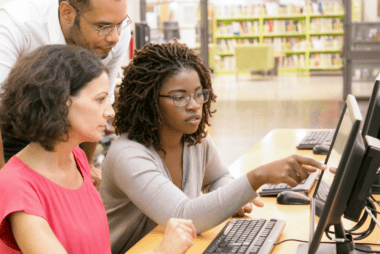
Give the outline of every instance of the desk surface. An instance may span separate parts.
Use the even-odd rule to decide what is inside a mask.
[[[305,135],[308,129],[275,129],[266,135],[263,139],[237,160],[229,167],[230,172],[236,176],[269,162],[289,156],[296,153],[305,156],[311,157],[319,161],[324,162],[324,155],[315,155],[309,150],[298,150],[294,147]],[[272,197],[260,198],[265,204],[263,208],[254,208],[247,218],[263,218],[268,219],[275,218],[285,220],[286,224],[285,228],[279,240],[292,239],[308,240],[309,232],[309,224],[310,210],[309,206],[303,206],[277,205],[275,198]],[[164,227],[158,226],[154,230],[141,240],[126,253],[140,253],[151,250],[158,246],[163,237],[164,231]],[[194,241],[194,245],[185,253],[192,254],[199,254],[203,252],[223,227],[226,221],[218,226],[200,235]],[[272,250],[272,254],[283,253],[296,253],[299,243],[291,241],[280,244]],[[377,227],[368,239],[364,239],[364,242],[378,243],[380,238],[380,231]],[[346,228],[350,228],[354,223],[348,221],[344,221]]]

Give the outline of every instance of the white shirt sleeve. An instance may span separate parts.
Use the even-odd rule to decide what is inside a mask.
[[[18,59],[27,46],[28,44],[28,36],[19,28],[13,21],[4,9],[0,9],[0,87],[4,82],[7,78],[11,70],[16,63]]]
[[[121,69],[121,62],[128,50],[131,37],[131,32],[130,27],[129,27],[124,30],[120,33],[124,36],[121,36],[119,41],[116,46],[117,48],[112,58],[106,65],[109,71],[109,82],[110,86],[109,93],[109,101],[112,105],[113,104],[115,100],[114,89],[115,91],[116,82],[116,78],[118,73]]]

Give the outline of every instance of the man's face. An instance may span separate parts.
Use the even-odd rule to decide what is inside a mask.
[[[106,25],[116,25],[122,22],[127,16],[127,0],[90,0],[90,9],[80,13],[86,18],[83,18],[78,12],[75,22],[69,30],[70,37],[74,44],[81,46],[97,54],[102,59],[106,58],[113,47],[115,46],[119,39],[119,34],[116,27],[107,35],[103,36],[99,36],[97,30],[92,25],[98,28],[100,28]]]

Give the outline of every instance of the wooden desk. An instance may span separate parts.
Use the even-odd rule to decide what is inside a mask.
[[[305,135],[308,129],[275,129],[267,134],[262,140],[232,164],[229,168],[232,174],[237,176],[261,165],[296,153],[305,156],[311,157],[319,161],[324,162],[324,155],[315,155],[309,150],[298,150],[294,147]],[[255,207],[248,217],[269,219],[274,218],[285,220],[287,223],[279,241],[286,239],[295,239],[308,240],[309,236],[309,224],[310,210],[309,206],[293,206],[277,205],[275,198],[272,197],[260,198],[265,204],[264,208],[259,208]],[[141,240],[132,248],[126,253],[130,254],[135,253],[140,253],[151,250],[158,246],[163,237],[164,231],[164,227],[158,226],[154,230]],[[190,254],[199,254],[203,252],[227,222],[225,222],[220,225],[200,235],[194,241],[194,245],[186,252]],[[274,254],[287,253],[296,253],[297,248],[300,243],[289,241],[276,246],[272,252]],[[377,227],[368,239],[366,239],[362,242],[380,243],[380,231]],[[354,223],[345,221],[346,228],[350,228]],[[380,196],[376,195],[379,200]]]

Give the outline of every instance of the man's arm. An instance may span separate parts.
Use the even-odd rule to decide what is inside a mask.
[[[0,7],[0,87],[8,76],[11,70],[16,63],[20,55],[25,49],[29,47],[26,36],[23,32],[14,22],[10,17],[6,11]]]
[[[94,156],[96,148],[98,143],[94,142],[85,142],[80,144],[80,148],[84,151],[87,157],[88,162],[90,167],[91,174],[91,178],[95,181],[94,184],[98,191],[101,183],[101,171],[95,167],[93,162],[94,160]]]
[[[9,73],[17,61],[19,57],[19,52],[23,51],[27,44],[26,38],[22,31],[16,25],[4,9],[0,9],[0,87],[6,79],[8,77]],[[4,152],[3,145],[3,141],[1,135],[1,129],[0,131],[0,170],[5,164]]]
[[[5,164],[5,160],[4,156],[3,143],[1,133],[1,128],[0,130],[0,170]]]

